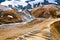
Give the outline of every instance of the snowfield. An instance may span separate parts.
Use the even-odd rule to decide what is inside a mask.
[[[45,0],[37,0],[33,1],[27,0],[13,0],[9,1],[7,0],[1,3],[1,5],[7,6],[12,5],[10,6],[17,8],[19,10],[25,9],[28,8],[26,9],[31,10],[31,8],[34,8],[38,6],[39,5],[43,5],[41,3],[45,2],[43,1]],[[53,0],[48,0],[50,4],[51,3],[57,4],[58,3]],[[29,1],[27,4],[26,1]]]

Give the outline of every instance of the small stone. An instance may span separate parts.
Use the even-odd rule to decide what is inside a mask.
[[[29,34],[25,34],[24,37],[29,37],[30,35]]]

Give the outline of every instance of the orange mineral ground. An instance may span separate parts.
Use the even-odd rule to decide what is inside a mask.
[[[11,24],[10,26],[7,26],[8,24],[3,26],[0,26],[1,28],[0,28],[0,40],[48,40],[50,37],[48,37],[48,35],[46,33],[48,33],[48,31],[50,31],[50,24],[52,24],[53,22],[58,21],[60,20],[60,18],[56,18],[56,19],[45,19],[44,21],[40,22],[40,20],[38,20],[36,21],[36,20],[32,21],[26,24],[23,25],[16,25],[16,26],[12,26]],[[33,32],[35,29],[36,31],[40,31],[36,33],[35,34],[33,33],[33,34],[31,34],[30,36],[26,37],[24,35],[29,34],[29,31],[30,33]],[[23,36],[23,37],[22,37]]]

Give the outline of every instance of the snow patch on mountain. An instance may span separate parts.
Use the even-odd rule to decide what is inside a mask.
[[[8,5],[12,5],[12,7],[14,7],[19,10],[23,9],[27,6],[28,6],[27,9],[29,7],[30,8],[28,5],[28,4],[31,5],[31,8],[34,8],[35,5],[42,5],[41,3],[45,2],[43,1],[45,0],[37,0],[33,1],[27,0],[11,0],[9,1],[7,0],[3,2],[2,1],[1,5],[8,6]],[[53,0],[48,0],[49,3],[53,3],[57,4],[58,3]],[[26,1],[29,1],[27,4]],[[40,4],[38,4],[38,3],[39,3]]]
[[[56,0],[47,0],[50,2],[48,3],[53,3],[57,4],[58,3],[54,1]]]
[[[25,6],[27,5],[27,3],[18,1],[12,1],[14,0],[10,1],[6,1],[1,3],[1,5],[6,5],[4,6],[12,5],[13,7],[16,6],[20,5]]]

